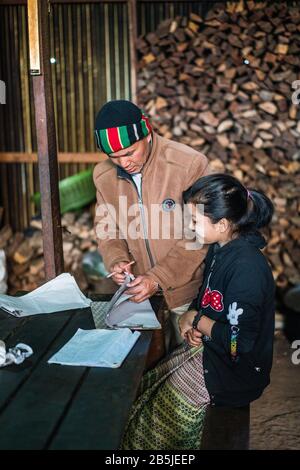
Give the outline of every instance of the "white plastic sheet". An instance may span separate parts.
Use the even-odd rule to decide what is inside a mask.
[[[63,273],[35,290],[21,297],[16,297],[5,295],[0,295],[0,308],[17,317],[21,317],[38,314],[46,313],[50,313],[68,310],[89,307],[91,302],[80,290],[73,276],[68,273]]]

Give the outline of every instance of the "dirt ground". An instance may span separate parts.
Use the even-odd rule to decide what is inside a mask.
[[[260,399],[252,403],[251,408],[250,431],[250,449],[271,450],[287,449],[294,450],[300,450],[300,365],[293,365],[291,358],[292,354],[295,350],[290,347],[290,345],[281,331],[277,331],[275,336],[274,353],[274,359],[271,377],[271,383]]]

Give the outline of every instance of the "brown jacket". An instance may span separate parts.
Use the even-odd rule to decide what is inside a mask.
[[[163,290],[169,308],[175,308],[193,300],[197,294],[202,277],[202,263],[207,251],[206,247],[200,250],[186,250],[185,239],[174,238],[174,225],[172,221],[174,207],[169,212],[166,202],[178,209],[182,206],[182,192],[192,185],[192,183],[209,172],[207,158],[202,154],[185,145],[163,138],[153,132],[153,143],[151,152],[142,172],[142,201],[149,213],[148,222],[139,224],[136,231],[142,233],[147,236],[134,239],[124,234],[124,240],[118,236],[125,231],[119,223],[115,233],[111,233],[104,239],[97,238],[100,253],[108,270],[117,262],[136,260],[132,270],[135,275],[148,273],[157,281]],[[138,203],[139,199],[137,189],[130,176],[122,169],[107,160],[96,165],[94,172],[94,181],[97,191],[97,201],[95,221],[96,234],[100,226],[105,224],[105,216],[109,215],[109,220],[120,222],[119,216],[126,218],[126,209],[119,210],[119,196],[127,196],[127,207]],[[165,218],[171,216],[171,221],[164,220],[163,227],[159,228],[158,234],[153,233],[157,228],[157,219],[151,224],[151,204],[156,204]],[[129,228],[137,217],[136,213],[127,218]],[[173,237],[163,237],[163,229],[169,229]],[[107,213],[96,214],[100,208],[107,207]],[[146,227],[146,233],[140,226]]]

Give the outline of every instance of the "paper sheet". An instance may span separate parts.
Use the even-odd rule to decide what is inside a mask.
[[[140,332],[131,332],[130,329],[114,330],[85,330],[79,329],[66,345],[49,359],[48,363],[78,366],[97,367],[106,367],[115,368],[120,367],[124,360],[127,356],[140,336]]]
[[[86,298],[79,288],[73,276],[68,273],[63,273],[35,290],[21,297],[16,297],[5,295],[0,295],[0,308],[9,313],[17,317],[21,317],[38,314],[55,312],[88,307],[92,304],[90,299]]]

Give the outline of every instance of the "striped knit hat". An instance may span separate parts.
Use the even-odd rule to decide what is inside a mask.
[[[95,134],[98,148],[108,155],[130,146],[136,142],[144,138],[151,133],[152,129],[148,119],[145,115],[136,105],[129,101],[123,100],[115,100],[107,103],[103,106],[96,117],[95,130]]]

